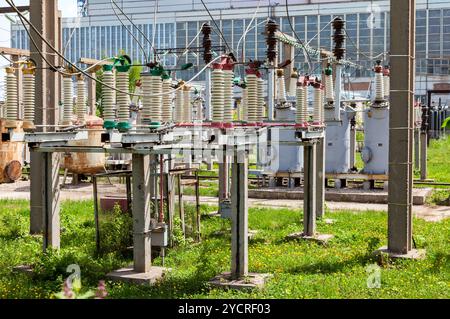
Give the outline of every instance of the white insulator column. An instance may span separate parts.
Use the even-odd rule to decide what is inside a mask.
[[[384,98],[384,85],[383,74],[381,73],[375,73],[375,91],[376,96],[375,97],[376,101],[382,101]]]
[[[73,100],[73,84],[72,77],[70,76],[64,76],[63,79],[63,121],[62,125],[67,126],[68,126],[72,125],[73,113],[73,107],[74,109]]]
[[[169,79],[164,79],[162,83],[162,95],[163,93],[162,100],[162,121],[165,122],[171,122],[172,120],[172,102],[173,96],[171,86],[171,80]]]
[[[144,75],[142,78],[143,100],[142,118],[142,122],[146,124],[150,124],[152,122],[162,122],[162,81],[160,75]]]
[[[304,124],[308,122],[307,98],[307,87],[302,85],[297,87],[296,94],[296,123],[299,124]]]
[[[334,86],[333,79],[332,75],[325,75],[324,79],[325,81],[325,95],[327,102],[331,102],[334,101]]]
[[[117,92],[117,98],[118,120],[118,126],[119,130],[125,130],[129,129],[130,109],[129,111],[130,99],[129,94],[127,94],[129,91],[129,72],[122,72],[118,71],[116,78],[116,88],[123,92]]]
[[[257,121],[259,122],[263,122],[264,117],[265,113],[265,105],[264,90],[265,84],[263,79],[259,78],[258,79],[258,103],[257,108],[258,106],[257,112]]]
[[[223,122],[224,118],[224,104],[225,106],[224,97],[224,72],[220,69],[216,69],[212,72],[211,83],[211,94],[212,116],[212,122]]]
[[[289,86],[289,96],[296,96],[296,91],[298,78],[298,74],[299,73],[295,72],[291,75]]]
[[[247,102],[247,98],[248,92],[246,87],[242,89],[242,93],[241,108],[241,116],[242,116],[241,120],[246,121],[248,121],[248,113]]]
[[[234,75],[232,70],[225,70],[223,74],[224,78],[224,107],[223,122],[227,123],[231,123],[233,120],[233,111],[234,107],[233,102],[234,102],[233,95],[233,81]]]
[[[247,77],[247,121],[250,122],[255,122],[257,121],[258,111],[258,80],[257,76],[253,74],[249,74]]]
[[[34,70],[24,69],[23,72],[23,94],[24,116],[24,129],[34,129],[35,109],[35,77]]]
[[[389,98],[390,94],[390,76],[386,75],[385,74],[383,78],[384,86],[384,96],[387,98]]]
[[[184,117],[183,98],[184,95],[182,89],[180,89],[176,91],[175,106],[175,110],[174,119],[176,123],[180,123],[182,122]]]
[[[112,70],[108,69],[103,72],[103,80],[104,84],[102,88],[102,95],[103,115],[105,124],[105,128],[113,128],[115,124],[114,123],[116,119],[115,105],[116,103],[116,92],[111,88],[115,88],[115,75]]]
[[[5,89],[6,99],[5,104],[6,108],[6,112],[5,117],[10,125],[6,125],[8,126],[13,127],[17,126],[13,123],[18,120],[18,93],[17,89],[18,85],[17,82],[17,78],[14,73],[14,68],[6,68],[6,85]]]
[[[190,94],[191,87],[186,85],[186,86],[183,87],[183,122],[186,123],[191,123],[192,121],[192,107],[191,103]]]
[[[77,113],[77,117],[79,124],[85,124],[86,122],[87,109],[86,104],[86,90],[84,78],[83,76],[79,76],[77,82],[77,105],[76,109]]]
[[[321,86],[318,86],[314,87],[314,94],[313,115],[313,122],[317,124],[319,124],[323,122],[323,110],[322,112],[323,106],[323,90],[319,87]]]
[[[283,70],[278,70],[277,73],[278,77],[277,78],[277,95],[278,101],[282,103],[285,102],[286,102],[287,98],[286,97],[286,86],[285,81],[284,74]]]

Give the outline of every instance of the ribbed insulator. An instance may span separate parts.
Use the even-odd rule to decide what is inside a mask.
[[[248,121],[248,116],[247,99],[247,94],[248,96],[247,88],[243,88],[245,89],[242,89],[242,93],[241,108],[241,112],[242,120],[244,121]]]
[[[115,108],[116,98],[116,94],[114,90],[104,85],[102,89],[102,100],[104,120],[110,122],[114,122],[116,118]],[[115,74],[111,71],[106,71],[103,75],[103,82],[107,85],[111,87],[115,87]]]
[[[381,73],[375,73],[375,88],[376,94],[375,99],[378,101],[380,101],[384,99],[384,87],[383,74]]]
[[[385,97],[389,97],[390,95],[390,76],[385,76],[383,77],[384,87],[384,95]]]
[[[224,118],[224,110],[225,104],[224,97],[225,99],[224,90],[224,73],[221,69],[217,69],[212,72],[211,83],[211,94],[212,116],[212,122],[223,122]]]
[[[258,79],[256,75],[251,74],[247,76],[247,121],[250,122],[255,122],[257,121],[258,111]]]
[[[24,120],[33,123],[35,118],[35,75],[33,74],[24,74],[23,77],[23,94],[24,116]]]
[[[196,120],[198,121],[202,121],[203,119],[203,105],[201,100],[199,99],[198,98],[195,102],[194,106],[196,111]]]
[[[162,99],[162,121],[165,122],[171,122],[172,120],[172,104],[173,96],[171,86],[171,80],[169,79],[164,79],[162,83],[162,90],[163,94]]]
[[[234,102],[233,95],[233,81],[234,75],[232,71],[230,70],[225,70],[223,76],[224,74],[224,111],[223,120],[225,123],[229,123],[233,121],[233,111],[234,107],[233,102]]]
[[[70,125],[72,124],[73,112],[74,105],[73,104],[73,82],[71,77],[64,77],[63,80],[63,125]]]
[[[176,91],[175,108],[175,112],[174,119],[176,123],[180,123],[183,122],[184,115],[183,102],[183,97],[184,95],[182,89],[178,89],[180,90]]]
[[[6,118],[7,120],[16,121],[18,118],[18,99],[17,84],[17,80],[16,76],[12,73],[7,73],[6,78]]]
[[[192,121],[192,107],[190,97],[190,89],[188,89],[185,85],[183,92],[183,122],[186,123],[191,123]]]
[[[296,92],[296,123],[299,124],[303,124],[307,122],[308,121],[307,100],[307,87],[303,86],[298,86]]]
[[[284,76],[282,76],[277,78],[277,91],[278,101],[281,102],[286,102],[287,98],[286,97],[286,87],[285,80]]]
[[[130,101],[129,94],[117,92],[117,101],[118,117],[119,123],[129,122],[130,116],[130,112],[129,107]],[[129,92],[129,76],[128,72],[117,72],[116,81],[116,88],[121,91],[125,92]]]
[[[334,90],[333,77],[330,75],[325,75],[325,95],[327,102],[334,101]]]
[[[258,78],[258,103],[257,108],[258,106],[257,113],[257,121],[259,122],[263,122],[264,117],[265,113],[265,106],[264,89],[265,85],[264,84],[264,80],[260,78]]]
[[[313,116],[313,122],[318,123],[322,123],[323,121],[323,110],[322,112],[323,106],[323,90],[320,88],[314,88],[314,97]]]
[[[142,78],[143,101],[142,118],[143,122],[158,122],[162,121],[162,81],[160,76],[144,75]]]
[[[288,95],[291,96],[295,96],[296,94],[297,82],[298,78],[292,77],[291,77],[289,85]]]
[[[78,80],[77,83],[77,105],[76,109],[77,113],[77,118],[80,124],[85,124],[86,122],[87,109],[86,104],[86,92],[85,81],[83,80]]]

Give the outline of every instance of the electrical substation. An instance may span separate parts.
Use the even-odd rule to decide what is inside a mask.
[[[152,266],[152,249],[163,255],[170,249],[173,235],[176,198],[174,191],[183,181],[179,175],[193,175],[201,165],[218,166],[218,218],[231,218],[231,250],[229,271],[211,279],[210,284],[216,287],[246,288],[263,287],[271,275],[248,272],[249,236],[248,218],[249,204],[249,175],[257,175],[265,188],[301,188],[304,200],[298,202],[298,208],[303,210],[302,228],[285,239],[326,243],[333,240],[333,234],[318,234],[316,221],[325,217],[325,194],[327,188],[346,189],[356,180],[358,187],[370,192],[381,182],[387,194],[389,208],[388,246],[379,249],[394,258],[422,258],[425,252],[412,247],[412,209],[413,165],[422,171],[422,180],[426,180],[426,161],[412,155],[426,152],[429,109],[414,98],[414,29],[415,0],[390,1],[391,18],[390,28],[401,32],[391,32],[391,49],[372,61],[368,71],[371,78],[368,97],[353,97],[346,94],[346,73],[364,68],[348,57],[351,50],[345,17],[337,15],[328,22],[332,51],[314,47],[295,32],[285,32],[271,13],[259,23],[265,55],[254,59],[241,59],[241,55],[222,41],[214,19],[202,24],[197,36],[200,46],[157,47],[154,42],[143,61],[133,59],[126,52],[101,59],[93,59],[87,51],[80,64],[74,63],[61,51],[57,1],[30,1],[28,18],[24,9],[7,0],[9,12],[16,14],[29,34],[31,49],[2,51],[14,58],[5,71],[5,102],[2,108],[0,154],[0,183],[13,182],[21,178],[24,162],[30,163],[30,212],[31,233],[43,235],[43,250],[60,249],[61,218],[60,211],[61,169],[67,174],[91,176],[94,186],[95,216],[98,227],[97,178],[125,176],[127,184],[126,199],[133,218],[133,265],[104,275],[109,279],[152,284],[161,281],[170,268]],[[202,60],[199,66],[189,63],[167,66],[164,62],[167,56],[190,50]],[[202,217],[199,211],[200,199],[197,188],[197,209],[193,229],[197,243],[202,241]],[[318,68],[296,69],[296,59],[315,60]],[[134,66],[142,67],[135,89],[131,90],[130,73]],[[104,172],[108,162],[121,168]],[[101,101],[102,112],[97,114],[94,100]],[[356,141],[357,131],[364,133],[363,142]],[[95,85],[102,90],[101,96],[95,97]],[[51,109],[60,102],[58,111]],[[183,205],[180,195],[177,205]]]

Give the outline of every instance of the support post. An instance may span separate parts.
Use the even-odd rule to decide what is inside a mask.
[[[388,203],[388,247],[380,249],[393,257],[410,258],[421,257],[418,252],[412,250],[412,209],[413,199],[412,195],[413,177],[414,99],[415,65],[415,0],[396,0],[391,2],[391,30],[401,30],[401,32],[391,32],[391,66],[392,70],[391,85],[391,103],[396,106],[390,109],[389,188]]]
[[[106,276],[113,280],[117,280],[140,284],[153,284],[162,278],[166,270],[161,267],[152,267],[151,256],[151,208],[152,204],[151,195],[152,183],[154,183],[154,179],[151,173],[152,170],[151,165],[156,165],[156,159],[150,161],[150,157],[156,157],[156,155],[152,155],[132,154],[132,168],[133,192],[132,205],[133,227],[133,267],[120,269],[110,273]]]
[[[268,121],[273,121],[274,119],[275,99],[275,70],[274,68],[270,68],[268,74]]]
[[[414,130],[414,169],[419,169],[420,167],[420,155],[421,157],[420,150],[420,130],[416,128]]]
[[[42,169],[43,173],[43,189],[41,194],[43,195],[44,223],[44,230],[43,249],[44,253],[48,248],[56,249],[60,249],[60,198],[59,171],[61,155],[60,154],[48,153],[42,153],[42,159],[43,165]]]
[[[232,222],[231,237],[232,241],[231,248],[231,252],[232,256],[231,260],[231,274],[232,278],[237,279],[244,277],[248,275],[248,159],[246,155],[240,158],[236,154],[232,166]]]
[[[304,228],[303,235],[306,236],[311,237],[315,236],[316,224],[316,213],[317,195],[316,191],[317,175],[317,158],[316,160],[317,152],[317,148],[316,144],[312,143],[310,144],[304,145],[304,184],[305,182],[304,191],[304,201],[303,224]]]
[[[151,238],[150,234],[151,208],[151,199],[150,195],[151,183],[153,179],[150,173],[150,160],[148,155],[144,155],[132,154],[133,176],[133,198],[132,202],[133,226],[133,241],[134,247],[133,251],[134,263],[134,271],[140,273],[145,273],[150,271],[151,265]]]
[[[51,53],[51,49],[38,37],[34,30],[29,30],[38,47],[37,49],[30,41],[31,57],[36,63],[36,67],[41,70],[36,75],[36,94],[35,125],[56,125],[59,90],[58,75],[50,70],[46,69],[47,65],[38,52],[38,48],[41,52],[48,52],[45,57],[54,65],[59,65],[57,57]],[[56,48],[60,48],[60,30],[54,26],[59,26],[59,16],[56,0],[50,0],[48,1],[30,1],[30,18],[31,22],[43,36],[46,39]],[[31,152],[30,157],[31,166],[30,177],[31,198],[30,203],[30,234],[39,234],[43,232],[43,222],[44,214],[43,209],[44,203],[40,194],[44,187],[43,182],[43,173],[42,168],[44,164],[42,155]]]
[[[427,146],[428,136],[427,131],[421,131],[420,134],[420,146],[421,150],[420,151],[421,155],[420,160],[420,179],[425,182],[428,178],[427,164],[428,152],[428,144]]]
[[[90,111],[90,114],[94,116],[96,115],[96,88],[97,82],[91,79],[88,79],[88,103]],[[90,75],[94,78],[96,78],[96,73],[91,73]]]
[[[325,215],[325,183],[325,140],[322,138],[318,140],[316,147],[316,155],[317,165],[316,163],[317,174],[315,175],[317,180],[316,191],[316,219],[322,219]]]

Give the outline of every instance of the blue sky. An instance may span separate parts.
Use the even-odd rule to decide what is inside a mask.
[[[0,15],[0,47],[10,47],[10,22],[4,15]],[[70,17],[77,16],[77,0],[59,0],[59,7],[64,17]],[[6,60],[0,57],[0,100],[3,95],[3,80],[4,74],[3,67],[9,63]],[[16,0],[13,2],[17,5],[28,5],[30,0]],[[7,7],[8,5],[5,0],[0,0],[0,7]]]

